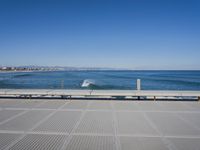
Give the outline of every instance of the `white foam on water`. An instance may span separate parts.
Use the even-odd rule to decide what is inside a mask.
[[[85,79],[82,84],[81,87],[88,87],[92,85],[95,85],[95,81],[90,79]]]

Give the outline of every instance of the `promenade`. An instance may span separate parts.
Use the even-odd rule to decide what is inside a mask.
[[[196,101],[136,101],[114,100],[58,100],[30,99],[0,99],[0,149],[23,150],[79,150],[200,150],[200,102]]]

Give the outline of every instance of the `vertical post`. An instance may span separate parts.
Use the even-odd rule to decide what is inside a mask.
[[[136,86],[137,90],[141,90],[141,80],[139,79],[137,79]]]
[[[154,102],[156,100],[156,96],[154,96]]]
[[[141,90],[141,80],[139,79],[137,79],[136,84],[136,88],[138,91]],[[138,100],[140,100],[140,96],[138,96]]]
[[[198,101],[200,101],[200,95],[198,98]]]

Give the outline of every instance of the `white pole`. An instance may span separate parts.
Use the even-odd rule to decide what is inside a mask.
[[[136,86],[137,90],[141,90],[141,80],[139,79],[137,79]]]

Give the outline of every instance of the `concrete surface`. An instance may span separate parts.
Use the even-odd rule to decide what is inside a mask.
[[[156,90],[77,90],[63,89],[59,90],[43,89],[0,89],[0,96],[14,96],[25,95],[30,96],[28,95],[34,96],[38,96],[42,95],[46,96],[50,96],[54,95],[55,96],[88,96],[126,96],[124,97],[133,96],[154,96],[161,97],[166,96],[170,97],[177,96],[187,96],[192,97],[192,96],[196,97],[200,97],[200,91],[178,91],[172,90],[174,91]]]
[[[200,102],[194,101],[142,101],[86,100],[50,100],[0,99],[0,150],[7,149],[16,150],[58,150],[130,150],[200,150]]]

